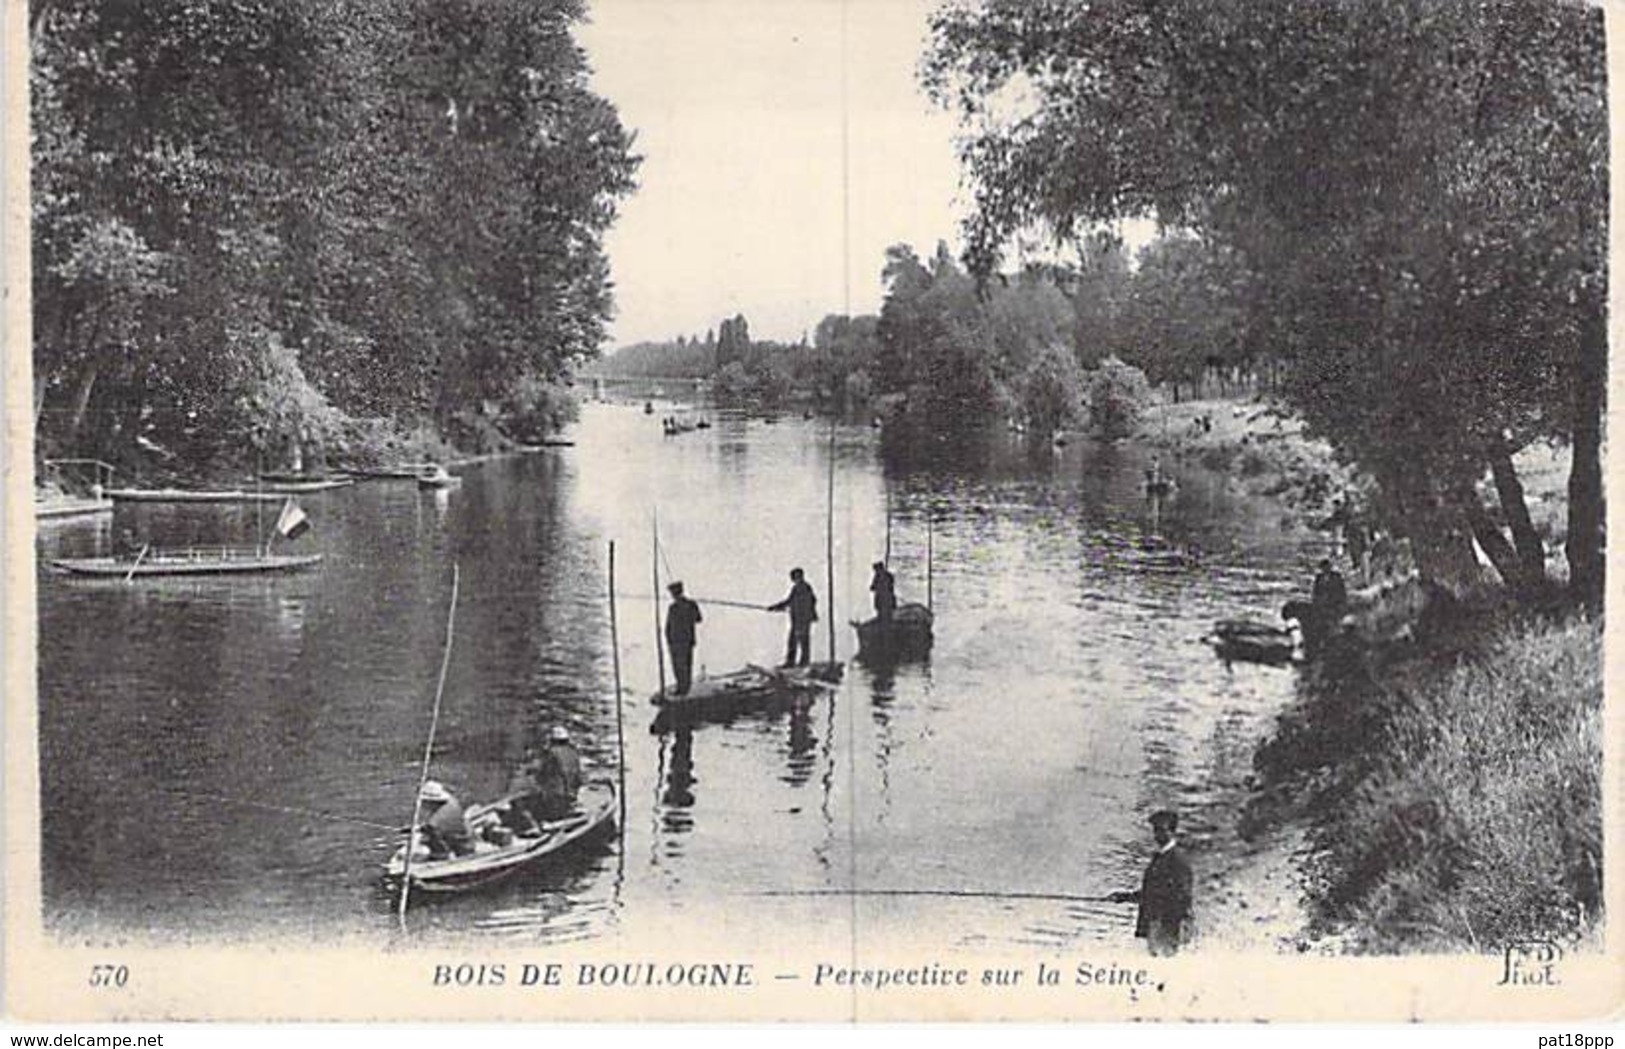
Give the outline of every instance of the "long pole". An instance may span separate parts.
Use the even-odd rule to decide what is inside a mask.
[[[885,492],[885,542],[883,559],[889,567],[892,559],[892,517],[890,507],[890,492],[888,487]]]
[[[836,418],[832,415],[830,420],[829,441],[829,459],[827,483],[826,544],[826,582],[827,594],[826,619],[828,631],[828,662],[833,665],[836,659],[835,598],[833,563],[833,537],[836,425]]]
[[[666,694],[666,681],[664,671],[665,657],[663,635],[660,619],[660,609],[658,510],[655,510],[653,520],[653,552],[651,566],[653,586],[653,599],[654,621],[657,649],[657,666],[660,696],[664,698]]]
[[[404,930],[411,880],[411,869],[422,806],[422,789],[428,778],[452,646],[460,580],[458,564],[453,562],[452,586],[447,619],[442,659],[437,684],[428,737],[426,742],[408,835],[398,909],[399,920]]]
[[[624,857],[624,844],[626,801],[626,754],[624,728],[623,693],[619,655],[617,609],[615,591],[615,543],[611,539],[608,550],[609,596],[609,614],[612,649],[612,662],[615,688],[617,741],[619,757],[618,768],[620,824],[623,841],[622,853]]]
[[[124,581],[127,585],[132,581],[136,571],[150,548],[150,544],[144,544],[137,557],[125,577]]]
[[[933,512],[932,508],[928,503],[927,510],[927,566],[927,606],[928,612],[933,612]]]

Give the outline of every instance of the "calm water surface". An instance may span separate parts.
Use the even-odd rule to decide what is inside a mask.
[[[659,929],[764,930],[871,945],[920,938],[942,947],[1123,945],[1131,935],[1132,908],[1061,900],[830,895],[844,889],[1084,895],[1135,885],[1145,856],[1145,813],[1165,805],[1181,808],[1199,865],[1218,863],[1257,735],[1292,691],[1291,671],[1219,663],[1197,639],[1215,618],[1272,612],[1304,575],[1301,553],[1272,511],[1193,467],[1174,466],[1181,488],[1160,512],[1160,530],[1208,551],[1200,569],[1144,566],[1124,544],[1154,527],[1139,485],[1142,451],[1084,443],[1035,453],[996,437],[946,467],[884,466],[875,430],[842,426],[833,441],[836,655],[849,660],[856,643],[847,619],[868,615],[868,565],[884,552],[889,514],[893,563],[903,600],[924,600],[929,532],[938,641],[929,663],[880,673],[852,665],[841,688],[808,706],[662,736],[650,733],[656,673],[652,522],[658,511],[665,580],[678,575],[698,597],[768,604],[784,595],[789,567],[804,565],[828,618],[824,517],[831,445],[825,422],[720,418],[712,429],[664,439],[656,417],[627,406],[589,405],[573,433],[577,446],[470,466],[457,490],[423,495],[410,482],[375,482],[301,499],[315,526],[297,545],[327,555],[320,569],[286,577],[93,582],[40,573],[39,624],[43,877],[47,926],[66,939],[382,941],[396,933],[392,907],[376,876],[410,810],[430,717],[454,562],[462,590],[433,772],[467,800],[493,795],[552,723],[568,724],[598,771],[613,776],[618,748],[607,595],[608,541],[616,540],[626,737],[627,817],[621,839],[495,892],[413,910],[411,934],[431,942],[487,936],[517,942],[619,941]],[[715,674],[782,655],[783,617],[707,604],[695,665]],[[118,521],[161,543],[249,540],[270,521],[250,507],[123,506]],[[105,552],[114,526],[104,521],[42,528],[42,557]],[[820,622],[814,650],[823,659],[829,636]]]

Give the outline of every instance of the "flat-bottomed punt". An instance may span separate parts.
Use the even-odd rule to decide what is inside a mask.
[[[766,706],[776,701],[834,690],[842,678],[845,666],[838,662],[814,662],[806,666],[775,668],[752,665],[731,673],[695,680],[687,694],[656,693],[650,701],[660,709],[651,731],[657,734],[677,725],[708,720],[725,720]]]
[[[532,837],[516,836],[501,845],[486,839],[487,829],[502,826],[502,812],[515,798],[505,797],[489,804],[469,806],[466,817],[476,844],[473,854],[430,860],[414,834],[409,846],[419,848],[410,865],[411,891],[441,895],[471,892],[497,884],[571,850],[614,825],[618,801],[614,786],[606,782],[593,782],[582,786],[575,811],[561,820],[543,823],[540,834]],[[408,845],[401,846],[385,865],[385,879],[398,885],[409,874],[406,862]]]
[[[267,573],[296,570],[318,564],[323,559],[321,554],[270,554],[259,550],[223,547],[149,551],[138,559],[121,559],[110,557],[52,559],[49,563],[52,567],[76,575],[126,578],[133,577]]]

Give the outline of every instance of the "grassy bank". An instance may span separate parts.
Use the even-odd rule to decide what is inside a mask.
[[[1601,888],[1602,644],[1600,623],[1521,622],[1489,628],[1480,645],[1448,662],[1425,656],[1381,669],[1357,682],[1313,681],[1255,755],[1262,785],[1244,816],[1255,831],[1306,817],[1316,854],[1308,872],[1310,914],[1320,930],[1340,932],[1345,943],[1359,951],[1494,950],[1514,939],[1584,940],[1600,929]]]
[[[1300,875],[1310,936],[1359,952],[1494,950],[1514,939],[1594,940],[1601,926],[1602,637],[1599,622],[1515,618],[1504,609],[1479,613],[1433,633],[1378,628],[1380,614],[1406,612],[1397,596],[1418,588],[1392,582],[1355,597],[1355,624],[1364,642],[1328,665],[1301,671],[1301,696],[1256,750],[1257,788],[1242,817],[1243,835],[1267,840],[1304,833],[1310,846]],[[1279,500],[1286,520],[1313,529],[1340,495],[1368,503],[1370,485],[1288,414],[1255,399],[1156,406],[1142,419],[1138,439],[1161,449],[1166,462],[1193,462],[1227,474],[1251,493]],[[1553,557],[1560,561],[1568,465],[1565,450],[1542,445],[1526,449],[1517,459],[1532,516]],[[1401,635],[1403,645],[1378,642]]]

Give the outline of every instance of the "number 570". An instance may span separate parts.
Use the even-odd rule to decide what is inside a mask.
[[[89,981],[90,987],[124,987],[128,979],[128,968],[124,965],[98,964],[92,966]]]

